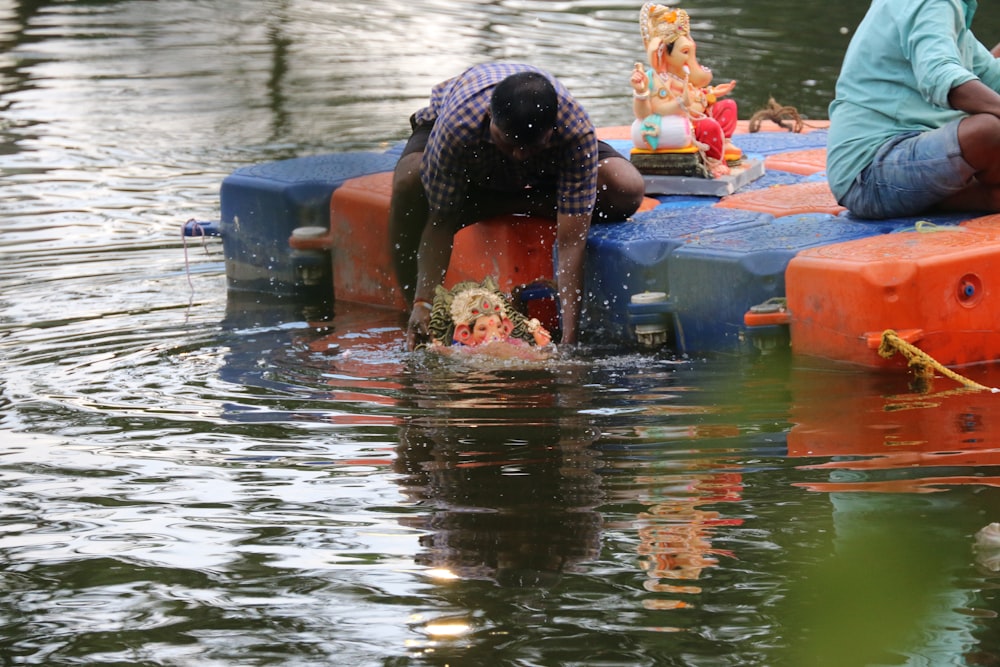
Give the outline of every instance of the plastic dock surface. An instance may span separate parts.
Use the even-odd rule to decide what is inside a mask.
[[[689,354],[748,352],[760,345],[761,335],[778,330],[780,344],[802,354],[876,368],[899,365],[879,359],[869,346],[872,333],[888,328],[903,329],[941,354],[945,364],[963,364],[1000,358],[1000,296],[991,280],[1000,270],[1000,218],[973,215],[873,221],[857,219],[836,203],[825,179],[825,123],[811,122],[802,134],[772,129],[750,134],[743,121],[732,141],[763,171],[730,195],[704,195],[704,187],[667,195],[650,193],[646,206],[626,222],[593,224],[588,238],[585,292],[581,331],[584,341],[629,345],[649,343],[635,331],[663,326],[655,341]],[[330,282],[336,299],[402,309],[406,306],[394,277],[387,232],[392,170],[399,146],[387,152],[323,155],[252,166],[236,171],[222,183],[221,226],[230,289],[293,296],[306,284]],[[520,215],[475,224],[458,233],[446,284],[493,275],[507,291],[553,279],[555,223]],[[601,128],[599,135],[627,157],[630,147],[626,128]],[[746,316],[754,307],[777,300],[782,304],[778,314],[762,322]]]

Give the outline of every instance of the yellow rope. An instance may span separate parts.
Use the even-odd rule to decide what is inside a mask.
[[[927,381],[937,372],[971,389],[984,390],[994,393],[999,393],[1000,389],[988,387],[963,376],[949,369],[915,346],[904,340],[893,330],[888,329],[883,332],[878,352],[881,357],[888,359],[898,352],[907,359],[909,367],[919,379]]]
[[[918,220],[914,226],[914,231],[922,233],[935,232],[952,231],[965,232],[969,229],[956,225],[942,225],[926,220]]]

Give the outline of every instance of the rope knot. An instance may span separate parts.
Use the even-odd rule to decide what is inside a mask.
[[[900,352],[907,360],[908,366],[915,375],[915,381],[928,386],[936,371],[966,387],[978,390],[985,390],[994,393],[1000,393],[1000,389],[993,388],[982,385],[947,368],[928,354],[914,345],[902,339],[897,332],[891,329],[886,329],[882,334],[878,352],[882,358],[888,359]]]

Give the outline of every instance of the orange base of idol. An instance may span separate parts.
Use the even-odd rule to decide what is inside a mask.
[[[886,360],[877,353],[883,331],[890,329],[946,367],[1000,359],[1000,216],[988,216],[953,227],[930,227],[928,231],[904,231],[807,249],[790,259],[785,276],[790,341],[794,353],[877,368],[898,368],[906,365],[900,354]]]

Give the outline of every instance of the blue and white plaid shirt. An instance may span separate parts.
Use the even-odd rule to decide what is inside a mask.
[[[561,83],[549,74],[528,65],[501,63],[475,65],[458,76],[436,85],[432,91],[430,105],[415,113],[416,123],[434,123],[421,163],[421,176],[428,198],[430,210],[439,212],[460,204],[466,195],[469,184],[500,190],[513,190],[545,183],[555,183],[558,199],[558,213],[570,215],[592,214],[596,196],[598,148],[595,129],[586,112]],[[523,71],[536,71],[547,77],[554,85],[559,101],[556,127],[548,148],[521,163],[500,153],[490,138],[488,111],[493,90],[500,81],[511,75]]]

